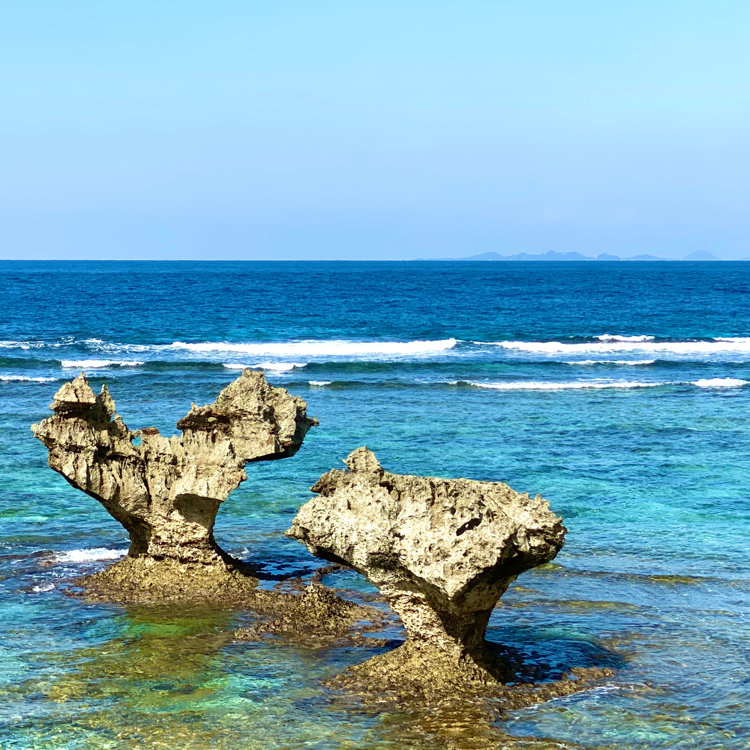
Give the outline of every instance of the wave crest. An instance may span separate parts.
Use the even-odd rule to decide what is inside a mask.
[[[53,382],[58,379],[54,377],[35,377],[12,375],[0,375],[0,382],[35,382],[39,383],[48,382]]]
[[[83,360],[61,360],[61,367],[64,369],[103,369],[115,367],[137,367],[145,365],[144,361],[126,360],[81,359]]]
[[[657,361],[653,359],[643,360],[590,360],[572,360],[564,361],[563,364],[570,365],[586,366],[605,365],[628,366],[649,366],[654,364]]]
[[[440,340],[417,340],[405,342],[386,341],[313,340],[290,342],[241,343],[221,342],[186,342],[176,341],[164,348],[190,351],[198,353],[228,352],[270,357],[307,356],[339,357],[344,356],[405,356],[437,353],[451,349],[457,345],[458,340],[454,338]]]
[[[254,369],[261,369],[266,371],[285,372],[305,367],[305,363],[291,362],[292,363],[278,362],[262,362],[251,365],[239,363],[224,363],[222,367],[232,370],[243,370],[247,368]]]
[[[700,379],[691,383],[694,385],[703,388],[735,388],[742,387],[749,384],[750,381],[734,378],[726,377],[728,378],[714,378]]]
[[[651,353],[659,353],[662,357],[672,355],[683,356],[690,355],[707,356],[705,355],[750,354],[750,338],[744,339],[737,338],[730,340],[715,339],[708,341],[657,341],[653,340],[641,341],[600,341],[571,343],[558,341],[514,341],[484,342],[483,343],[500,347],[506,350],[543,355],[571,355],[604,354],[616,352]]]
[[[466,385],[477,388],[508,391],[521,390],[555,391],[566,390],[603,389],[625,389],[654,387],[666,385],[666,383],[650,381],[567,381],[561,382],[527,381],[485,382],[471,381],[453,381],[457,385]]]
[[[597,340],[605,342],[623,342],[636,343],[649,341],[653,341],[655,337],[648,335],[627,335],[605,334],[594,336]]]

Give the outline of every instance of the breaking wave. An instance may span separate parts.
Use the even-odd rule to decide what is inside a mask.
[[[487,382],[469,381],[453,381],[454,385],[466,385],[477,388],[508,391],[526,391],[530,390],[543,391],[577,390],[592,389],[625,389],[654,387],[668,385],[667,383],[648,381],[575,381],[558,382],[530,381]]]
[[[603,334],[594,337],[598,340],[605,342],[623,342],[636,343],[640,342],[653,341],[655,337],[648,335],[623,335]]]
[[[474,342],[480,344],[496,346],[509,351],[547,355],[567,355],[606,354],[615,352],[658,353],[663,357],[671,355],[684,356],[694,355],[701,356],[737,354],[750,354],[750,338],[740,337],[708,340],[663,341],[649,340],[607,340],[580,342],[546,341],[522,341]]]
[[[232,370],[242,370],[247,368],[254,369],[261,369],[266,371],[285,372],[295,369],[305,367],[305,363],[291,362],[293,363],[275,362],[261,362],[254,364],[230,363],[224,363],[222,367]]]
[[[0,382],[35,382],[39,383],[46,382],[52,382],[58,379],[54,377],[34,377],[15,375],[0,375]]]
[[[749,384],[750,381],[734,378],[716,378],[700,379],[691,383],[694,385],[703,388],[735,388],[742,387]]]
[[[27,341],[5,340],[0,340],[0,348],[18,349],[27,350],[34,348],[42,348],[49,345],[42,341]]]
[[[48,583],[46,584],[42,584],[36,585],[30,590],[34,593],[46,593],[55,590],[55,583]]]
[[[74,368],[75,369],[102,369],[116,367],[138,367],[146,364],[142,361],[126,360],[81,359],[83,360],[61,360],[61,367],[64,369]]]
[[[386,341],[313,340],[290,342],[242,343],[220,342],[207,342],[197,343],[176,341],[162,348],[177,350],[183,350],[200,353],[223,352],[239,353],[260,356],[285,357],[294,356],[301,357],[330,356],[334,357],[349,356],[404,356],[437,353],[449,350],[457,345],[458,340],[454,338],[440,340],[418,340],[406,342]]]
[[[649,366],[655,364],[656,360],[652,359],[644,360],[590,360],[574,360],[564,361],[563,364],[570,365],[588,366],[603,365],[630,366]]]
[[[739,388],[750,384],[750,381],[734,378],[711,378],[694,381],[650,381],[618,380],[606,381],[602,380],[554,382],[548,381],[521,381],[487,382],[461,380],[451,381],[451,385],[462,385],[485,389],[508,391],[540,391],[625,389],[650,388],[668,386],[694,386],[702,388]]]

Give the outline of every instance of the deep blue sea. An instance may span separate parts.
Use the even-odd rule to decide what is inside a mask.
[[[357,748],[731,748],[750,748],[750,540],[750,263],[216,262],[1,262],[0,278],[0,748],[19,748]],[[320,423],[294,458],[247,467],[249,478],[220,508],[215,535],[222,547],[275,575],[297,575],[321,564],[283,534],[314,481],[362,443],[372,448],[388,471],[506,481],[517,490],[543,494],[570,530],[555,564],[522,575],[494,612],[487,636],[555,668],[604,664],[616,667],[616,677],[594,689],[486,721],[413,709],[376,711],[322,688],[320,680],[383,649],[313,649],[274,640],[234,643],[230,631],[252,620],[252,613],[85,604],[60,592],[63,580],[109,563],[127,549],[126,533],[95,500],[75,490],[46,466],[46,451],[28,427],[47,415],[52,395],[63,381],[84,370],[96,386],[106,381],[127,425],[171,432],[192,403],[209,403],[243,366],[263,368],[269,381],[303,397]],[[373,590],[358,575],[346,572],[327,576],[329,584],[361,592]]]

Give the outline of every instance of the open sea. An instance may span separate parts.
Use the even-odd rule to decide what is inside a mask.
[[[402,748],[749,748],[750,736],[750,263],[213,262],[0,262],[0,748],[21,748],[291,748],[396,750]],[[72,488],[46,466],[46,449],[30,435],[29,425],[47,416],[50,399],[62,382],[85,370],[95,388],[106,381],[128,427],[155,426],[168,435],[193,403],[209,403],[243,366],[264,368],[269,381],[303,397],[320,423],[294,458],[248,466],[249,479],[220,507],[216,540],[235,556],[253,562],[272,579],[312,572],[323,564],[283,534],[316,479],[363,443],[393,472],[506,481],[515,489],[545,496],[570,530],[555,564],[523,574],[502,599],[490,622],[488,637],[554,669],[608,664],[617,676],[593,689],[491,720],[417,709],[380,709],[328,691],[319,681],[380,651],[382,647],[308,648],[273,639],[235,643],[231,630],[253,621],[247,612],[86,604],[60,592],[64,580],[108,564],[127,550],[127,535],[95,500]],[[325,583],[356,592],[375,591],[355,573],[327,575]]]

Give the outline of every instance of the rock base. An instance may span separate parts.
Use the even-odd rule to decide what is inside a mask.
[[[118,603],[159,604],[174,602],[209,603],[227,605],[247,603],[257,598],[256,588],[259,580],[251,575],[249,569],[240,562],[231,562],[218,558],[211,564],[188,562],[167,558],[161,559],[147,556],[127,557],[97,573],[77,578],[72,583],[81,589],[75,594],[89,600],[114,602]]]
[[[435,654],[431,647],[408,640],[396,649],[373,657],[326,681],[328,687],[359,695],[365,700],[391,700],[398,704],[430,705],[443,703],[491,701],[499,711],[527,707],[555,698],[586,690],[602,680],[613,676],[614,672],[609,668],[573,667],[562,679],[547,680],[544,675],[523,675],[523,666],[513,659],[493,654],[489,647],[482,655],[457,655]]]

